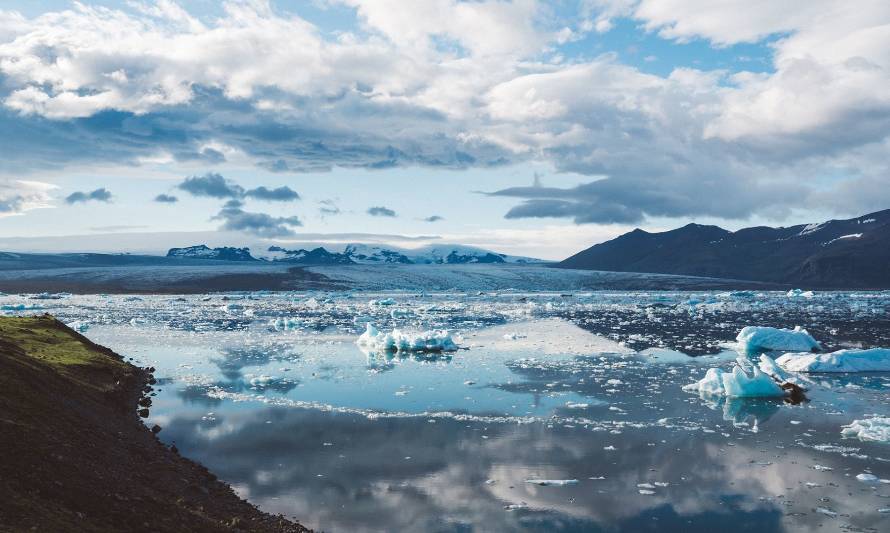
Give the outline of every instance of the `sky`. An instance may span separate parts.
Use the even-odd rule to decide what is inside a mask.
[[[657,232],[694,222],[735,229],[753,225],[788,225],[856,216],[890,207],[890,3],[885,1],[655,0],[392,0],[218,1],[6,0],[0,3],[0,247],[23,250],[79,247],[86,251],[126,251],[198,244],[195,239],[235,245],[376,242],[409,247],[432,243],[463,243],[519,255],[558,259],[638,227]]]

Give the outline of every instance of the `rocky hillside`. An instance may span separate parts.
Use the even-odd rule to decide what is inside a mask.
[[[820,288],[890,288],[890,209],[847,220],[833,220],[820,223],[787,227],[751,227],[732,232],[718,227],[692,224],[667,232],[651,233],[638,229],[580,252],[557,264],[561,268],[692,275],[792,284]]]
[[[303,532],[307,529],[285,519],[260,512],[202,466],[179,455],[175,448],[167,448],[140,420],[151,406],[151,369],[137,368],[112,351],[94,344],[50,316],[18,318],[0,317],[0,525],[0,531],[206,531]]]

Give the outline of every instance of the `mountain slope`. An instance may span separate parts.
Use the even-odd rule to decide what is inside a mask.
[[[580,252],[555,265],[562,268],[696,275],[804,285],[831,288],[890,288],[890,209],[855,218],[782,228],[754,227],[731,232],[718,227],[693,224],[662,233],[649,233],[638,229]]]

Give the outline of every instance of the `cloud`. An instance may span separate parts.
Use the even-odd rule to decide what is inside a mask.
[[[422,219],[426,222],[432,223],[444,220],[444,217],[437,215],[432,215],[424,218]]]
[[[176,187],[194,196],[200,197],[223,198],[240,198],[244,196],[244,189],[238,185],[226,179],[221,175],[217,173],[208,173],[202,176],[196,176],[188,177]]]
[[[75,191],[77,192],[72,193],[65,198],[65,202],[68,204],[83,203],[90,201],[98,201],[107,203],[111,201],[112,195],[108,190],[104,188],[99,188],[89,192]]]
[[[176,196],[165,194],[158,194],[154,199],[155,202],[162,203],[174,203],[178,202],[178,198]]]
[[[382,206],[375,206],[371,207],[367,210],[367,214],[377,217],[396,217],[397,215],[395,211],[386,207]]]
[[[300,195],[295,191],[286,186],[282,186],[274,189],[269,189],[265,186],[261,186],[244,192],[244,196],[267,201],[291,201],[300,199]]]
[[[88,228],[90,231],[103,232],[117,232],[130,230],[137,229],[144,229],[150,227],[145,225],[109,225],[107,226],[96,226]]]
[[[890,35],[881,29],[890,22],[890,3],[871,0],[851,5],[840,0],[814,0],[801,6],[778,2],[647,0],[586,0],[577,13],[560,14],[542,3],[444,0],[410,2],[410,6],[360,0],[340,0],[356,16],[336,32],[322,30],[293,12],[277,12],[264,2],[229,2],[217,18],[202,20],[173,3],[126,4],[116,9],[77,3],[65,10],[31,18],[6,16],[0,30],[0,144],[6,148],[0,168],[6,175],[103,163],[130,165],[160,159],[187,164],[223,164],[231,154],[274,172],[320,172],[336,167],[380,169],[405,166],[463,169],[543,161],[555,170],[591,176],[577,200],[555,191],[532,191],[521,197],[509,216],[563,216],[579,221],[627,221],[651,216],[744,218],[823,206],[826,193],[886,180],[890,165],[878,149],[890,136]],[[622,63],[616,54],[581,55],[561,47],[589,32],[609,32],[620,18],[661,38],[681,43],[699,39],[716,48],[756,42],[771,58],[764,72],[705,70],[680,66],[661,76]],[[862,210],[872,199],[849,192],[841,210]],[[245,190],[214,197],[242,199]]]
[[[34,209],[52,207],[50,192],[58,187],[42,182],[22,180],[0,180],[0,217],[19,214]]]
[[[253,213],[242,210],[240,206],[233,204],[224,207],[213,219],[223,221],[222,227],[218,228],[222,231],[239,231],[266,238],[290,237],[296,235],[291,228],[303,226],[301,222],[297,216],[285,217],[277,217],[262,213]]]
[[[264,201],[292,201],[300,199],[300,195],[288,186],[283,186],[272,189],[262,186],[247,190],[230,180],[217,173],[208,173],[204,175],[188,177],[176,187],[194,196],[215,198],[222,199],[226,198],[239,201],[247,198],[251,198]]]
[[[325,199],[318,202],[320,204],[319,211],[322,216],[332,216],[341,214],[341,211],[334,201],[329,199]]]

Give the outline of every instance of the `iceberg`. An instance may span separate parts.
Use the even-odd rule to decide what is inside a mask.
[[[804,329],[798,326],[792,330],[769,327],[747,326],[740,331],[736,339],[742,349],[747,352],[762,350],[811,351],[821,349],[820,344]]]
[[[862,441],[890,442],[890,417],[874,417],[869,419],[859,420],[854,420],[851,424],[842,427],[841,435],[845,437],[857,438]]]
[[[801,353],[787,353],[776,359],[776,363],[784,369],[793,372],[809,372],[813,373],[828,372],[881,372],[890,371],[890,349],[881,348],[865,349],[845,349],[823,354]]]
[[[365,331],[356,342],[360,346],[364,347],[371,351],[378,352],[391,351],[418,352],[436,352],[455,351],[459,348],[448,332],[444,330],[432,330],[415,334],[405,333],[395,328],[391,333],[380,332],[373,324],[368,323]]]
[[[786,294],[787,297],[792,298],[796,297],[811,298],[815,295],[813,291],[804,291],[800,289],[790,289]]]
[[[695,383],[684,386],[683,390],[690,392],[696,392],[706,395],[740,398],[767,397],[783,397],[786,393],[772,377],[751,364],[747,359],[741,357],[731,371],[727,371],[717,368],[709,368],[704,378]],[[750,374],[744,370],[743,366],[749,368]]]

